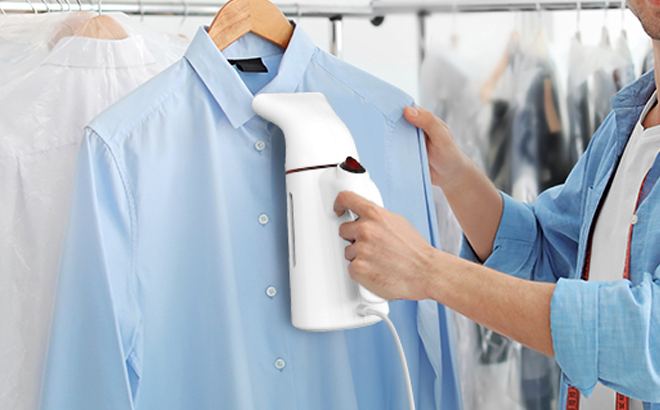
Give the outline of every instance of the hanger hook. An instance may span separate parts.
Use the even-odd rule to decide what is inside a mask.
[[[183,10],[183,17],[180,23],[179,30],[180,33],[181,31],[183,26],[188,16],[188,4],[186,0],[182,0]]]
[[[608,18],[608,13],[610,4],[610,0],[605,0],[604,7],[604,16],[603,27],[606,27]]]
[[[101,15],[102,13],[102,0],[98,0],[98,5],[97,3],[98,9],[98,14]]]
[[[77,3],[79,7],[79,10],[77,11],[82,11],[82,4],[80,0],[76,0]]]
[[[622,31],[625,31],[625,25],[626,13],[627,5],[626,0],[621,0],[621,23]]]
[[[41,1],[46,7],[47,13],[50,13],[51,11],[51,9],[49,5],[45,0],[41,0]]]
[[[2,15],[6,15],[6,13],[3,7],[2,6],[2,2],[0,2],[0,13],[1,11]]]
[[[142,0],[138,0],[139,11],[140,15],[140,21],[143,22],[144,20],[144,8]]]
[[[71,4],[69,0],[65,0],[65,1],[67,5],[67,12],[71,12]]]
[[[57,0],[55,1],[59,4],[60,8],[60,12],[63,12],[64,10],[63,4],[62,4],[61,0]]]
[[[32,4],[30,0],[25,0],[29,5],[33,11],[34,14],[37,14],[37,10],[36,9]]]
[[[458,5],[458,0],[453,0],[452,3],[452,36],[456,36],[457,25]]]

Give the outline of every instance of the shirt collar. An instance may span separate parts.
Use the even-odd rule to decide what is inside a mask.
[[[654,70],[651,70],[636,81],[624,88],[612,98],[611,102],[616,121],[617,132],[616,139],[617,149],[620,155],[624,148],[647,103],[652,96],[656,89]]]
[[[106,40],[75,36],[73,37],[63,37],[56,45],[46,59],[43,64],[71,67],[96,68],[123,68],[150,65],[156,62],[153,56],[146,47],[143,39],[138,36],[132,36],[119,40]]]
[[[653,69],[645,74],[636,81],[621,90],[612,100],[612,106],[614,110],[619,108],[644,107],[652,96],[656,89],[654,71]]]
[[[282,53],[281,49],[267,41],[262,39],[251,33],[245,35],[221,52],[209,36],[205,27],[200,27],[185,54],[187,60],[208,89],[224,112],[234,128],[239,128],[256,115],[251,106],[254,96],[247,87],[233,67],[228,63],[227,58],[262,57]],[[265,93],[279,93],[294,92],[299,84],[313,54],[316,50],[316,46],[301,28],[296,27],[288,46],[284,53],[277,75],[261,90],[256,94]]]

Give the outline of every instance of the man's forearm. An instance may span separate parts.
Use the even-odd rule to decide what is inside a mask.
[[[436,250],[428,265],[428,270],[425,274],[428,293],[427,296],[495,331],[549,356],[554,356],[550,324],[550,307],[555,284],[534,282],[513,277],[491,269]]]
[[[500,223],[503,207],[503,201],[499,192],[488,178],[477,167],[473,162],[465,157],[463,171],[457,177],[443,184],[442,189],[467,239],[480,260],[485,261],[492,252],[494,240]]]

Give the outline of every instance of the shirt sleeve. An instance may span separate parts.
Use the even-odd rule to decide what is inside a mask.
[[[78,157],[67,232],[60,270],[55,309],[49,344],[41,408],[51,410],[90,409],[132,409],[139,382],[140,366],[138,347],[140,340],[136,282],[131,271],[132,227],[131,208],[126,186],[118,170],[116,158],[101,138],[92,131],[88,130]]]
[[[610,152],[614,143],[617,126],[613,113],[595,134],[585,153],[581,156],[564,183],[542,192],[533,204],[520,203],[503,193],[504,205],[500,223],[495,239],[492,253],[483,264],[499,271],[524,279],[556,283],[559,278],[577,277],[578,255],[580,237],[588,234],[589,227],[584,224],[587,209],[593,209],[594,192],[593,184],[607,181],[607,174],[603,170],[609,166],[603,163],[604,158],[614,161]],[[464,237],[461,255],[467,259],[480,262]]]
[[[506,194],[501,192],[503,200],[503,211],[491,254],[483,264],[497,270],[523,279],[547,282],[555,282],[561,277],[568,277],[575,271],[583,203],[585,199],[581,191],[583,175],[582,167],[578,164],[564,184],[547,190],[539,196],[534,204],[526,204],[515,200]],[[464,236],[461,256],[466,259],[480,262]]]
[[[580,280],[559,280],[553,295],[551,306],[551,323],[555,357],[565,374],[570,384],[581,390],[584,395],[590,395],[597,381],[632,398],[648,402],[660,402],[660,313],[660,284],[648,273],[644,273],[644,279],[635,287],[627,280],[608,282],[587,282]],[[655,278],[660,273],[656,271]]]

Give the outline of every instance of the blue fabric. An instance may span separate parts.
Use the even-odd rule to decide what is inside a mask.
[[[221,53],[201,28],[183,59],[96,118],[88,127],[79,157],[48,358],[42,408],[50,410],[93,409],[238,409],[242,410],[285,409],[406,409],[405,381],[394,342],[385,323],[348,331],[313,333],[292,328],[290,313],[284,161],[285,149],[282,131],[255,115],[251,107],[254,92],[323,92],[354,136],[361,159],[380,189],[387,208],[404,215],[435,247],[439,245],[423,134],[402,117],[402,109],[414,101],[403,92],[319,50],[298,27],[286,52],[249,33]],[[419,409],[461,409],[448,310],[433,302],[391,301],[391,317],[403,340]],[[262,57],[269,73],[239,73],[226,58]]]
[[[567,386],[575,386],[586,396],[590,395],[597,381],[633,398],[647,402],[646,408],[660,410],[660,245],[660,191],[652,177],[646,181],[648,194],[637,210],[639,221],[634,227],[631,246],[630,279],[611,282],[586,282],[580,279],[586,258],[587,242],[597,209],[633,129],[655,88],[654,73],[650,72],[612,98],[613,111],[597,132],[565,183],[542,193],[533,205],[519,203],[504,194],[504,208],[492,255],[484,264],[520,278],[557,283],[551,306],[551,328],[556,359],[563,371],[560,406],[565,409]],[[473,260],[477,259],[465,242],[462,256]],[[657,175],[660,161],[656,161],[649,175]]]

